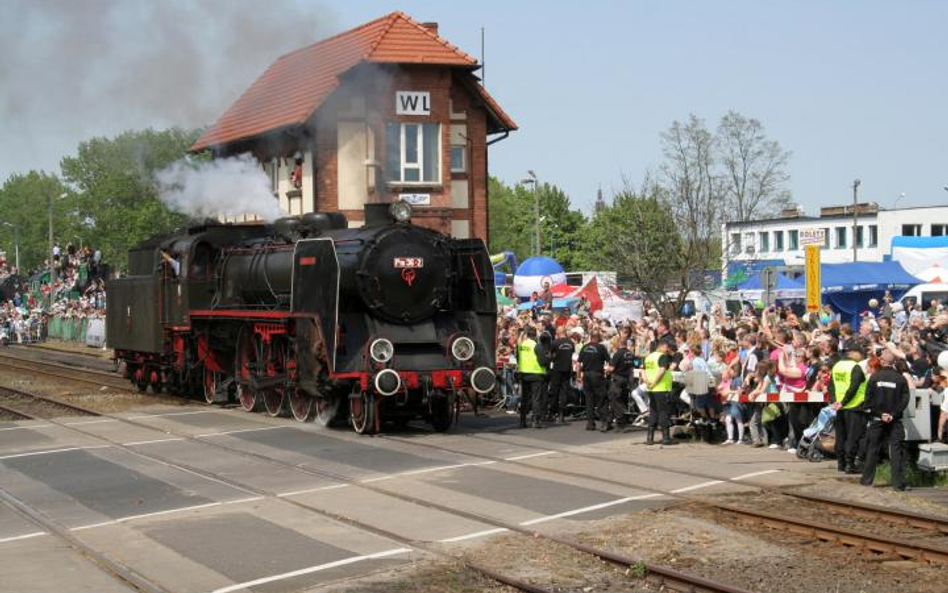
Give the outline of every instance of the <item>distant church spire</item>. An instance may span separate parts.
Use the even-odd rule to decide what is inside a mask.
[[[598,213],[602,211],[606,208],[606,204],[604,200],[602,189],[600,184],[597,191],[597,195],[594,207],[594,212]]]

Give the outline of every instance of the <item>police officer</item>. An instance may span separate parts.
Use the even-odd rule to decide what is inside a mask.
[[[604,372],[606,363],[609,359],[608,351],[601,343],[601,334],[595,329],[590,335],[590,342],[580,350],[579,358],[587,418],[586,430],[595,430],[595,414],[598,406],[605,397],[606,386]]]
[[[829,389],[833,402],[832,407],[836,411],[835,428],[836,441],[835,452],[839,471],[849,474],[859,473],[855,462],[859,442],[864,433],[867,421],[863,406],[867,387],[867,379],[865,373],[859,363],[863,358],[862,341],[853,339],[848,341],[847,350],[848,358],[839,361],[832,368]]]
[[[616,422],[617,427],[624,430],[626,426],[626,421],[625,417],[626,409],[623,405],[623,396],[630,389],[631,375],[635,365],[635,354],[629,347],[628,332],[623,332],[619,335],[621,340],[617,349],[613,354],[610,366],[611,377],[608,395],[608,400],[604,400],[599,410],[599,416],[601,420],[600,431],[608,431],[613,420]]]
[[[537,343],[537,330],[532,326],[527,326],[525,336],[518,346],[517,355],[521,384],[520,421],[520,428],[527,428],[527,414],[532,409],[534,413],[533,424],[534,428],[540,428],[539,418],[536,413],[541,399],[541,394],[547,369],[546,350]]]
[[[897,490],[905,490],[904,473],[905,452],[904,447],[905,433],[901,421],[903,413],[909,403],[910,393],[908,383],[903,375],[894,368],[895,355],[888,349],[883,351],[880,358],[883,366],[870,377],[866,391],[866,405],[869,410],[868,437],[868,453],[860,484],[870,487],[873,482],[882,444],[888,444],[891,463],[892,486]]]
[[[551,369],[549,375],[549,389],[550,407],[555,409],[557,416],[557,421],[562,424],[566,424],[565,413],[570,385],[575,345],[566,335],[566,329],[563,325],[556,329],[556,338],[551,345],[552,351],[551,355],[552,359]]]
[[[672,365],[671,348],[669,340],[659,339],[655,344],[656,349],[646,357],[644,365],[645,379],[649,402],[649,413],[646,445],[654,444],[655,429],[660,426],[662,433],[662,444],[667,445],[675,444],[670,437],[671,413],[671,396],[673,388]]]

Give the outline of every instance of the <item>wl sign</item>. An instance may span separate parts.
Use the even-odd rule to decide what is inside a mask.
[[[396,115],[415,115],[426,116],[430,115],[431,105],[429,92],[403,91],[396,91]]]

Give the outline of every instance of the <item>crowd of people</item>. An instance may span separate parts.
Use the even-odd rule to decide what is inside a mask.
[[[106,268],[103,264],[101,251],[88,248],[77,248],[70,244],[63,250],[58,245],[54,246],[50,259],[45,262],[44,267],[29,275],[22,275],[19,270],[0,252],[0,284],[4,289],[0,299],[0,331],[6,341],[21,343],[44,340],[47,336],[49,320],[56,317],[66,320],[104,318],[106,305],[105,284]],[[41,282],[37,290],[31,290],[28,278],[51,267],[54,273],[52,282]]]
[[[856,327],[839,319],[828,306],[818,313],[805,314],[797,307],[746,308],[736,314],[718,309],[688,317],[665,317],[646,301],[641,319],[613,320],[577,311],[555,310],[542,303],[527,310],[504,306],[499,316],[497,329],[500,405],[520,415],[520,426],[541,428],[552,422],[565,422],[567,416],[585,417],[587,430],[626,430],[633,422],[647,425],[646,443],[653,444],[660,430],[662,444],[675,444],[670,428],[675,424],[686,424],[699,439],[712,443],[781,449],[795,454],[806,431],[825,407],[833,412],[836,438],[835,454],[840,472],[861,473],[864,485],[872,483],[881,448],[888,446],[893,466],[893,486],[902,487],[905,433],[900,421],[909,403],[910,388],[944,389],[948,384],[936,358],[948,345],[948,311],[937,302],[926,308],[911,305],[906,312],[886,294],[882,302],[870,300]],[[936,438],[945,439],[948,404],[942,403]]]

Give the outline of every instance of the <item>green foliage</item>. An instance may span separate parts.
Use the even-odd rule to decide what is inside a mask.
[[[13,263],[15,255],[15,242],[18,238],[22,273],[25,274],[44,265],[48,254],[49,200],[53,200],[53,220],[54,232],[67,226],[67,219],[72,217],[65,206],[69,199],[66,186],[57,176],[43,172],[30,171],[26,174],[15,174],[8,178],[0,189],[0,250],[6,251],[9,262]],[[63,193],[67,193],[67,199],[58,199]],[[71,239],[65,238],[63,245]],[[11,227],[1,223],[10,223]]]
[[[147,237],[172,230],[185,222],[186,216],[169,211],[159,199],[154,180],[154,173],[183,157],[198,135],[198,131],[175,129],[160,131],[150,130],[130,131],[113,138],[95,138],[80,144],[76,155],[64,158],[61,164],[64,178],[77,190],[70,203],[74,213],[67,232],[85,238],[103,251],[104,260],[119,268],[125,266],[129,248]]]
[[[668,290],[680,275],[683,250],[683,242],[668,208],[657,195],[639,195],[628,188],[615,196],[612,204],[595,215],[584,238],[584,254],[590,260],[586,262],[588,269],[614,270],[634,287],[644,291],[657,300]]]
[[[572,209],[570,199],[561,189],[551,184],[541,183],[536,197],[531,188],[520,185],[509,186],[492,176],[489,181],[489,222],[490,230],[489,247],[491,252],[513,251],[520,262],[535,253],[536,219],[535,204],[538,197],[540,214],[540,244],[542,254],[552,257],[558,261],[567,269],[578,269],[584,260],[582,236],[587,224],[586,218],[580,211]]]

